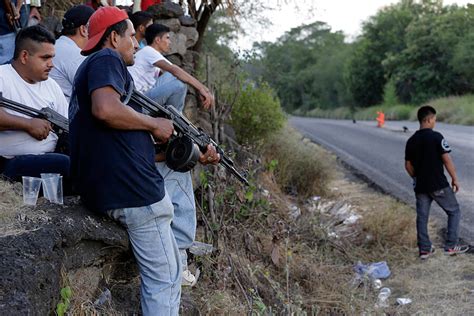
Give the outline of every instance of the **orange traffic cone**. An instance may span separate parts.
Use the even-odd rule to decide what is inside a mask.
[[[377,111],[378,116],[377,117],[376,119],[377,123],[377,127],[382,128],[384,126],[385,120],[385,114],[383,112],[379,111]]]

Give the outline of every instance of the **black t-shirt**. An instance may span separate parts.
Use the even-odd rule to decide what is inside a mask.
[[[445,153],[452,152],[447,142],[440,133],[428,128],[419,130],[413,135],[411,136],[407,142],[405,152],[405,160],[411,162],[414,167],[415,173],[415,185],[414,190],[418,193],[429,193],[449,186],[448,182],[444,173],[444,165],[441,156]]]
[[[109,49],[103,49],[87,58],[78,69],[76,76],[69,110],[70,126],[71,166],[71,174],[75,187],[79,192],[85,205],[92,210],[103,212],[113,209],[145,206],[158,202],[163,198],[165,193],[163,179],[156,169],[154,161],[154,146],[150,133],[143,131],[130,131],[114,129],[107,126],[93,116],[91,110],[91,93],[96,89],[108,86],[112,87],[122,96],[127,93],[128,89],[133,82],[122,59],[116,51]],[[141,112],[141,107],[135,104],[129,104],[136,112]]]

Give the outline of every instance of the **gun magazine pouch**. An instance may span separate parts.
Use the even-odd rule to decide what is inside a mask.
[[[181,172],[186,172],[190,170],[195,166],[199,159],[200,155],[200,150],[188,136],[182,135],[184,136],[177,137],[170,141],[167,147],[166,154],[166,163],[169,168],[176,171]]]

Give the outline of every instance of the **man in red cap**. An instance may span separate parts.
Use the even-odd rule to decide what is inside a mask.
[[[133,26],[126,13],[115,7],[105,7],[99,9],[90,17],[88,31],[89,39],[81,54],[90,55],[78,68],[69,109],[70,119],[71,171],[74,184],[84,204],[90,209],[107,215],[123,224],[127,229],[132,247],[139,266],[141,278],[141,300],[143,315],[178,315],[180,297],[181,269],[178,248],[170,225],[173,217],[173,205],[164,187],[163,179],[155,167],[153,138],[158,142],[167,142],[173,131],[172,121],[162,118],[152,118],[141,113],[141,107],[133,102],[126,104],[121,102],[133,83],[126,67],[134,63],[134,54],[138,46]],[[210,148],[202,158],[216,163],[220,158],[214,148]]]

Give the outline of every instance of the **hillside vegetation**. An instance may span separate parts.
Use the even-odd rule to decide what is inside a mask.
[[[413,116],[410,109],[430,101],[449,96],[473,95],[474,88],[474,5],[470,4],[460,7],[455,5],[444,6],[442,1],[427,1],[401,0],[397,3],[384,7],[364,22],[361,35],[353,42],[348,42],[341,32],[332,30],[330,26],[322,21],[297,27],[285,33],[275,43],[263,42],[254,44],[253,54],[246,61],[252,79],[263,79],[274,89],[286,112],[299,115],[304,114],[321,117],[362,118],[373,118],[374,106],[387,112],[390,119],[407,119]],[[441,120],[451,123],[472,124],[472,97],[456,98],[436,100],[434,105],[454,114],[439,115]]]
[[[314,109],[308,112],[296,111],[295,115],[307,116],[321,118],[344,119],[369,120],[374,120],[377,115],[377,111],[383,111],[387,120],[417,120],[416,116],[418,108],[417,106],[405,105],[400,104],[396,105],[383,105],[372,106],[367,108],[361,108],[353,109],[349,107],[342,107],[334,109]],[[470,94],[468,95],[456,97],[457,96],[439,98],[431,100],[426,103],[432,105],[437,111],[437,121],[445,123],[467,125],[474,125],[474,95]]]

